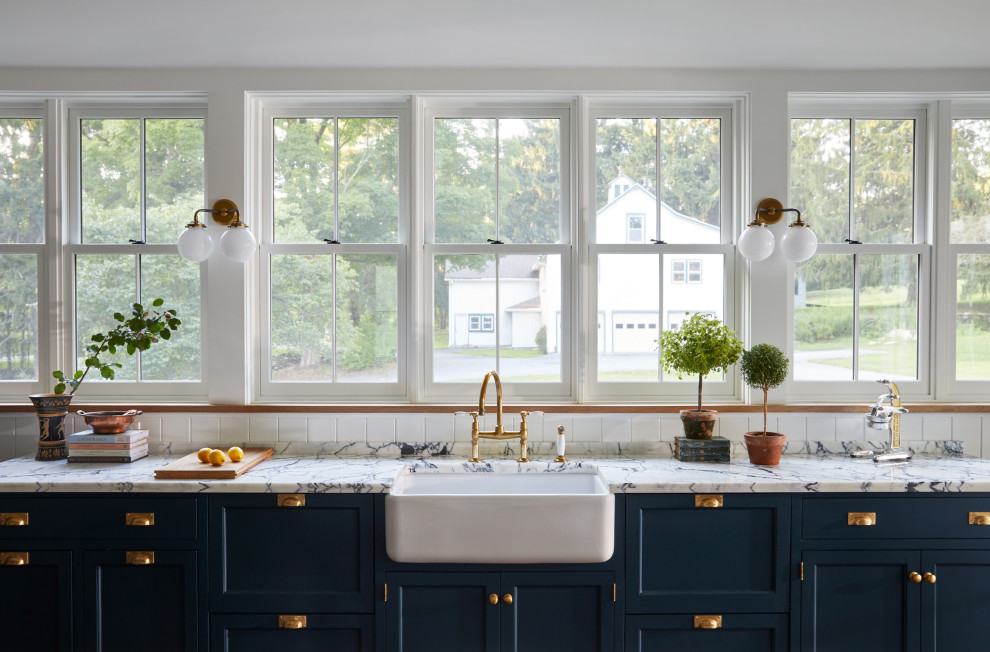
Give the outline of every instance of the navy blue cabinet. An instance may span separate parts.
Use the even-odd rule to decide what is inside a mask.
[[[662,652],[679,651],[702,652],[783,652],[787,650],[787,614],[738,614],[724,615],[701,614],[697,615],[664,615],[630,616],[626,619],[625,652]]]
[[[990,550],[953,550],[949,551],[927,551],[922,554],[921,569],[924,573],[932,573],[933,578],[923,577],[921,592],[922,615],[921,619],[922,649],[926,652],[965,652],[990,648],[986,635],[985,620],[990,612]]]
[[[211,652],[271,652],[277,650],[287,652],[374,652],[373,619],[371,615],[256,615],[224,615],[212,616],[211,625]]]
[[[452,572],[399,572],[385,574],[390,596],[386,604],[387,650],[397,652],[448,650],[471,651],[555,652],[612,651],[615,632],[614,574],[610,572],[579,571],[568,572]]]
[[[52,551],[29,549],[0,549],[0,648],[7,652],[66,652],[72,649],[71,553],[67,551]]]

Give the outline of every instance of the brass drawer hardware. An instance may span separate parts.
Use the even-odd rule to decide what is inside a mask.
[[[934,584],[936,581],[936,577],[933,573],[929,572],[926,572],[923,576],[924,581],[930,584]]]
[[[27,526],[29,523],[29,513],[0,513],[0,523],[4,526]]]
[[[916,583],[920,583],[922,580],[922,575],[915,571],[912,571],[908,577],[912,582]]]
[[[497,605],[499,601],[499,597],[497,594],[493,593],[488,595],[488,600],[489,604],[493,605]]]
[[[849,512],[847,515],[847,524],[851,526],[872,526],[876,524],[877,521],[875,512]]]
[[[723,494],[699,494],[695,496],[695,507],[712,508],[716,508],[724,506]]]
[[[388,587],[386,582],[384,585],[383,602],[387,603],[388,599]]]
[[[155,553],[152,551],[126,551],[125,556],[125,561],[127,565],[151,565],[155,564]]]
[[[613,583],[613,590],[612,594],[613,602],[616,602],[617,592],[617,590],[616,583]]]
[[[513,596],[509,593],[507,593],[503,595],[503,603],[509,605],[513,604]]]
[[[4,552],[0,554],[0,566],[21,566],[29,564],[29,552]]]
[[[800,581],[804,581],[804,564],[802,561],[800,564],[800,575],[799,577]]]
[[[277,506],[282,507],[301,507],[305,506],[305,494],[277,494]]]
[[[722,615],[694,615],[694,628],[701,629],[707,629],[712,630],[722,628]]]
[[[307,626],[307,615],[279,615],[278,622],[279,628],[288,629],[305,629]]]
[[[153,526],[155,523],[155,513],[131,513],[129,512],[125,514],[125,522],[126,526]]]
[[[973,525],[990,525],[990,512],[969,512],[968,517],[969,517],[968,524]]]

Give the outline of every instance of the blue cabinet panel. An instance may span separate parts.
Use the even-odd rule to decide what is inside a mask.
[[[211,610],[228,612],[367,613],[373,610],[374,507],[373,497],[365,495],[307,495],[304,507],[280,507],[276,505],[276,495],[210,497],[212,543],[210,555]]]
[[[271,652],[275,651],[294,652],[374,652],[373,619],[371,615],[307,615],[305,629],[279,629],[277,615],[213,615],[210,623],[212,652]]]
[[[626,611],[630,613],[672,613],[688,611],[763,612],[786,611],[788,602],[788,572],[790,521],[790,496],[725,494],[721,507],[697,507],[693,495],[638,495],[627,496],[626,533],[626,574],[627,594]]]
[[[990,498],[942,494],[920,496],[907,496],[875,495],[836,497],[816,497],[803,499],[802,535],[804,539],[851,539],[862,540],[885,539],[990,539],[990,527],[970,525],[968,516],[969,512],[990,512]],[[873,515],[873,524],[868,526],[850,524],[849,513],[865,513]]]
[[[722,625],[717,629],[701,629],[694,626],[694,615],[667,615],[627,616],[626,621],[625,652],[784,652],[787,648],[787,616],[783,614],[730,614],[722,616]]]
[[[4,550],[0,554],[12,553],[0,567],[0,648],[5,652],[67,652],[72,649],[71,552],[66,551]],[[16,559],[19,565],[9,565]]]
[[[146,494],[118,496],[65,497],[13,496],[9,494],[0,498],[0,512],[29,513],[28,523],[24,526],[4,528],[3,538],[10,540],[37,539],[74,540],[115,539],[140,540],[191,540],[197,537],[197,515],[198,503],[195,498],[164,498]],[[128,525],[128,513],[154,514],[154,524],[145,526]]]
[[[990,649],[986,628],[987,619],[990,615],[990,551],[930,551],[923,553],[920,572],[934,574],[935,583],[923,581],[921,585],[922,607],[922,649],[928,652],[967,652]]]

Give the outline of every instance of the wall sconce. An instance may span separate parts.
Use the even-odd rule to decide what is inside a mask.
[[[807,223],[802,220],[800,211],[793,208],[784,208],[777,199],[769,198],[760,202],[753,219],[740,236],[738,243],[739,252],[750,261],[762,261],[772,254],[776,240],[767,225],[778,223],[785,212],[793,212],[797,214],[795,221],[790,224],[788,231],[781,239],[780,248],[785,257],[794,262],[803,262],[813,256],[817,247],[818,240],[816,235]]]
[[[192,262],[206,261],[213,252],[215,244],[204,223],[198,221],[198,215],[203,212],[210,213],[216,223],[229,227],[220,238],[220,249],[226,257],[236,262],[245,262],[252,256],[257,246],[256,239],[240,218],[239,210],[233,200],[221,199],[214,203],[212,209],[199,209],[195,211],[193,221],[187,224],[185,228],[180,234],[177,241],[178,252],[183,258]]]

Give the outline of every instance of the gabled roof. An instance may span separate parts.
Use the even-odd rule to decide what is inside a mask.
[[[624,199],[636,193],[644,193],[652,202],[657,203],[657,197],[652,193],[639,184],[629,178],[627,175],[620,173],[614,180],[608,184],[611,188],[615,182],[621,179],[625,179],[630,181],[631,186],[617,197],[612,197],[609,192],[609,201],[601,208],[596,212],[596,217],[600,216],[607,211],[611,210],[616,205]],[[671,217],[695,223],[697,226],[706,227],[713,230],[719,230],[718,225],[713,225],[698,218],[692,217],[676,211],[664,202],[659,202],[661,213],[661,220],[665,217]]]

